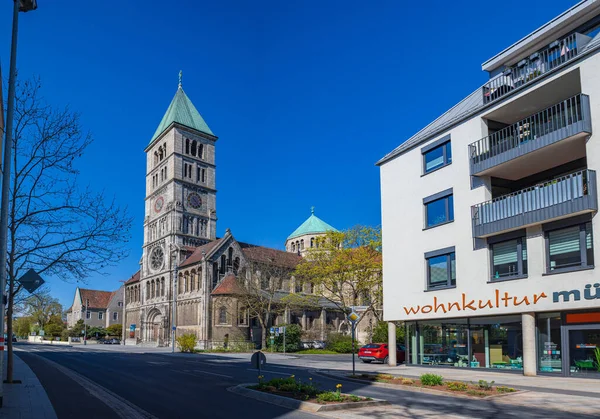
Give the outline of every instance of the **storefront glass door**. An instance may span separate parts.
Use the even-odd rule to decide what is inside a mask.
[[[569,368],[571,375],[582,376],[596,376],[600,377],[600,325],[582,328],[569,327],[568,332],[569,362]]]

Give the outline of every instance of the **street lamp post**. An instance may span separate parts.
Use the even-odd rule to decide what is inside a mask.
[[[177,292],[178,272],[178,268],[180,259],[181,247],[175,243],[170,244],[177,249],[177,255],[175,265],[173,271],[173,285],[172,312],[171,321],[172,319],[171,332],[171,341],[172,353],[176,352],[175,351],[176,331],[176,322],[177,300]]]
[[[37,9],[37,0],[14,0],[13,10],[12,36],[8,90],[8,96],[4,151],[4,156],[2,168],[2,183],[0,217],[0,290],[2,290],[2,298],[0,298],[0,328],[2,331],[2,336],[0,342],[0,347],[4,348],[3,336],[4,332],[4,315],[6,309],[4,299],[4,293],[6,289],[7,271],[6,267],[7,257],[7,239],[8,221],[9,191],[11,167],[11,160],[14,111],[15,94],[17,47],[18,23],[18,13]],[[3,376],[4,367],[3,362],[3,357],[0,357],[0,376]],[[0,407],[2,406],[3,400],[3,386],[0,382]]]

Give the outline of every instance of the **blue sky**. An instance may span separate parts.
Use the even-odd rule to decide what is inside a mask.
[[[184,89],[217,137],[217,190],[218,236],[229,227],[238,240],[282,249],[286,237],[309,216],[312,205],[320,218],[341,230],[356,224],[380,224],[379,170],[374,163],[484,82],[481,63],[577,2],[570,0],[543,0],[484,2],[479,0],[411,2],[395,1],[251,1],[147,0],[142,2],[38,0],[39,9],[20,16],[18,65],[20,78],[40,75],[46,100],[57,107],[67,105],[81,113],[83,126],[94,134],[95,141],[80,162],[80,183],[110,194],[134,216],[130,256],[103,276],[89,278],[82,287],[113,290],[138,269],[143,237],[145,148],[176,91],[179,70],[183,70]],[[0,3],[0,59],[5,77],[8,72],[12,0]],[[67,308],[78,284],[47,278],[52,291]]]

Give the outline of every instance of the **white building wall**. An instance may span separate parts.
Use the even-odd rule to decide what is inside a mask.
[[[599,307],[600,300],[584,298],[584,285],[600,283],[597,269],[544,276],[546,263],[545,245],[541,224],[527,228],[528,278],[503,282],[488,283],[490,276],[489,251],[485,248],[474,251],[471,223],[471,206],[492,198],[487,186],[471,190],[469,170],[469,144],[487,135],[487,130],[482,120],[482,115],[478,115],[445,133],[381,165],[381,178],[383,249],[384,320],[391,321],[494,315],[540,311],[552,311]],[[426,292],[426,265],[424,257],[425,252],[455,246],[456,256],[456,288]],[[593,130],[600,128],[600,54],[596,54],[566,71],[580,68],[582,92],[590,97]],[[454,194],[454,222],[424,231],[424,207],[421,199],[452,187]],[[421,148],[450,133],[453,163],[423,177]],[[587,141],[587,163],[589,169],[600,171],[600,146],[597,132]],[[553,292],[575,290],[580,290],[582,300],[553,303]],[[600,264],[600,219],[594,216],[593,222],[595,256],[596,264]],[[408,307],[431,307],[430,313],[407,314]],[[496,107],[504,106],[522,96],[531,93],[531,88]],[[537,89],[562,75],[558,74],[539,84]],[[434,301],[445,306],[447,314],[440,308],[435,313]],[[448,312],[448,303],[459,302],[460,311],[456,307]],[[493,307],[479,307],[479,299],[484,306],[489,300]],[[510,298],[506,303],[501,300],[506,292]],[[467,305],[473,301],[474,311]],[[486,115],[496,109],[486,109]]]

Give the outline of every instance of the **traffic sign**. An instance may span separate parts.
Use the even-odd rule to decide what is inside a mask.
[[[349,321],[353,322],[351,323],[356,323],[360,318],[360,317],[356,312],[352,311],[347,317]]]
[[[22,276],[17,280],[30,294],[36,291],[40,286],[44,284],[45,281],[40,277],[34,269],[30,269]]]

